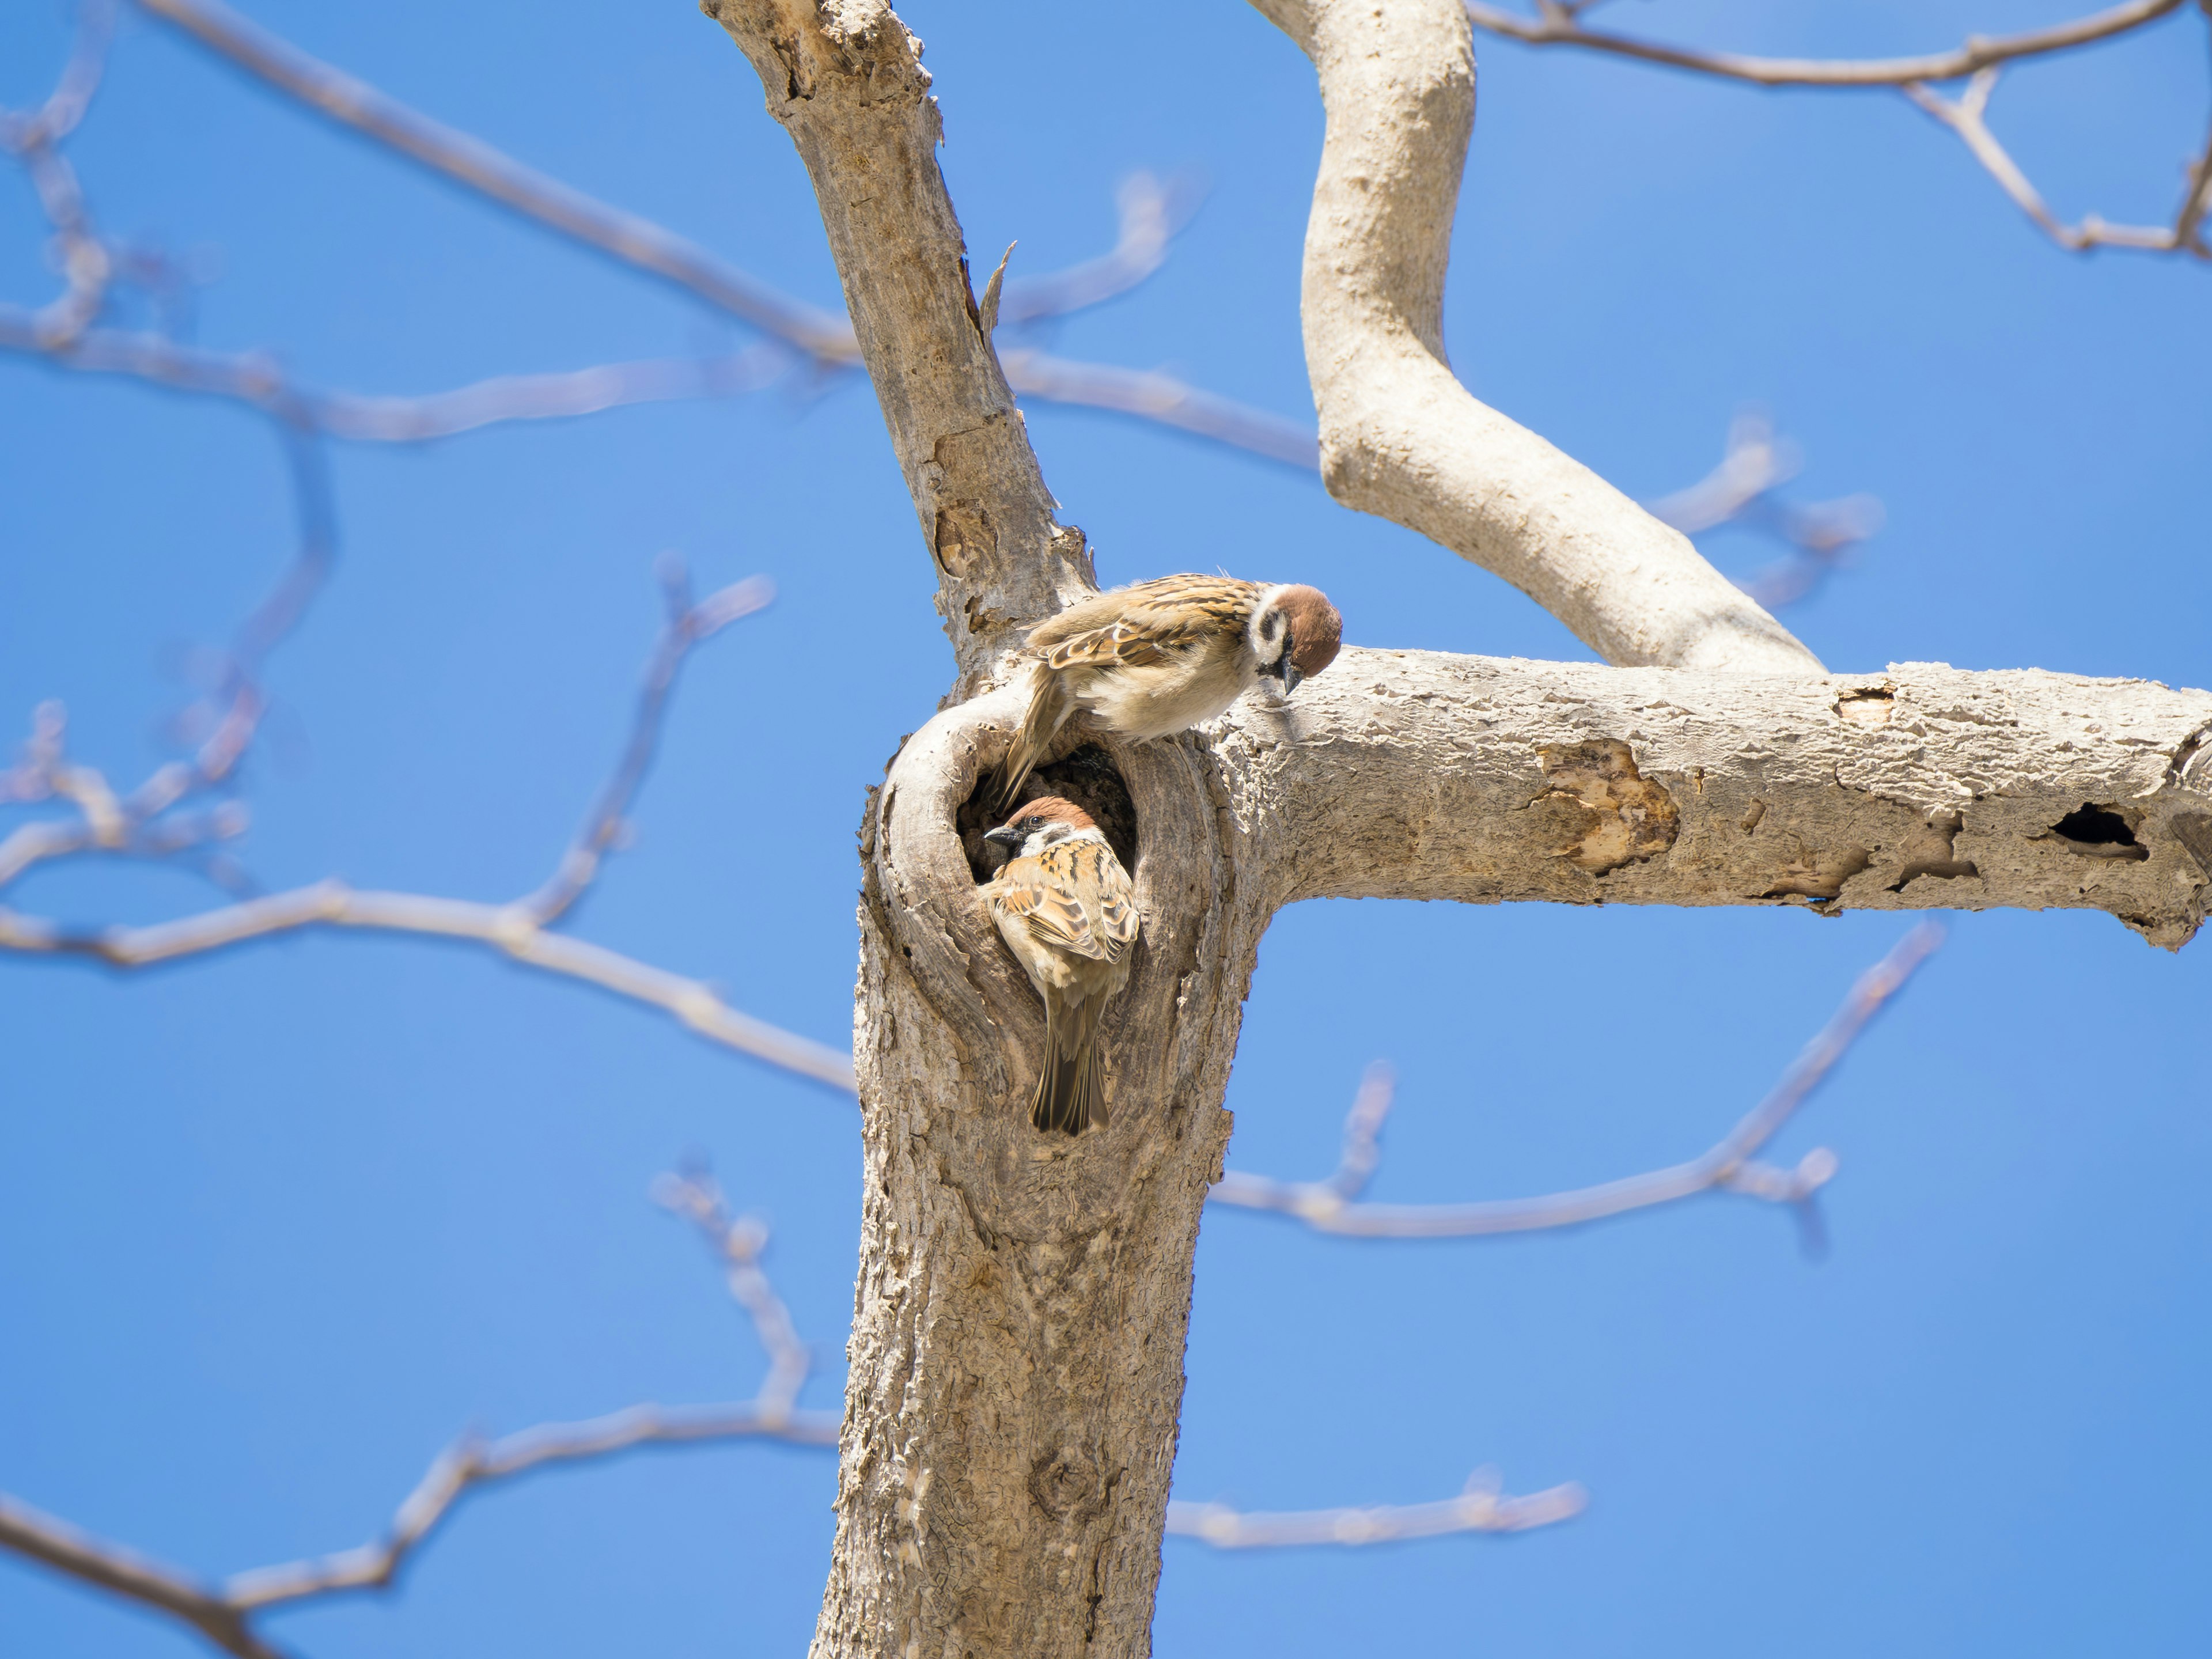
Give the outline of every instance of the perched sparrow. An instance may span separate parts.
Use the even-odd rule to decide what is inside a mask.
[[[1090,815],[1062,798],[1043,797],[1022,805],[1012,821],[987,833],[985,840],[1020,850],[982,890],[996,926],[1043,1000],[1047,1015],[1045,1047],[1031,1113],[1036,1128],[1079,1134],[1091,1122],[1106,1123],[1097,1032],[1103,1004],[1125,985],[1139,926],[1131,881]]]
[[[1219,576],[1181,574],[1116,589],[1065,609],[1030,632],[1030,694],[1028,713],[1008,758],[1003,801],[1011,802],[1028,773],[1043,757],[1058,729],[1079,708],[1091,710],[1110,731],[1137,741],[1176,732],[1218,715],[1262,676],[1279,679],[1285,696],[1335,659],[1340,642],[1341,617],[1319,590],[1305,586],[1272,586]]]

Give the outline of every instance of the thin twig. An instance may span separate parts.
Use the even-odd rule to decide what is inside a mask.
[[[550,925],[570,908],[594,879],[603,860],[624,831],[626,813],[652,764],[669,700],[682,665],[691,649],[731,623],[763,609],[775,597],[774,583],[758,575],[721,589],[702,603],[693,603],[684,561],[673,552],[663,555],[656,565],[668,609],[668,621],[649,658],[628,739],[616,769],[594,804],[583,828],[546,883],[517,903],[539,927]]]
[[[772,335],[825,371],[857,367],[860,351],[848,319],[784,295],[665,228],[589,197],[316,59],[212,0],[138,0],[139,3],[258,78],[328,117],[544,226],[667,282]],[[513,379],[447,395],[441,410],[389,406],[398,400],[301,395],[301,403],[330,408],[331,435],[377,438],[431,435],[501,418],[533,418],[674,397],[711,395],[715,383],[696,368],[664,363],[616,365],[526,384]],[[1158,422],[1310,469],[1318,450],[1306,428],[1158,374],[1046,356],[1030,348],[1012,348],[1001,356],[1009,384],[1018,394],[1109,410]],[[1195,192],[1139,173],[1125,181],[1120,196],[1121,232],[1111,252],[1048,276],[1007,282],[1000,313],[1007,325],[1025,325],[1099,303],[1131,289],[1160,267],[1170,236],[1188,219]],[[230,368],[159,350],[143,337],[107,340],[63,360],[63,366],[137,374],[184,389],[227,392],[240,384]],[[22,349],[21,328],[0,314],[0,345]],[[469,395],[511,412],[485,416],[465,401]],[[530,392],[552,398],[557,408],[532,404]]]
[[[1141,169],[1124,178],[1115,191],[1119,228],[1115,246],[1104,255],[1038,276],[1013,278],[1006,283],[999,313],[1001,325],[1013,330],[1095,307],[1138,287],[1164,265],[1173,237],[1189,222],[1204,193],[1194,179],[1187,176],[1164,181]]]
[[[769,1360],[769,1370],[753,1401],[769,1419],[789,1416],[812,1369],[812,1351],[798,1335],[787,1308],[776,1294],[762,1266],[769,1236],[766,1224],[757,1217],[735,1213],[729,1207],[720,1187],[703,1164],[693,1164],[655,1180],[650,1193],[656,1204],[693,1222],[726,1266],[726,1283],[734,1300],[744,1309]]]
[[[763,579],[750,579],[691,604],[687,597],[656,644],[619,763],[552,878],[530,896],[503,904],[355,889],[335,878],[149,926],[74,928],[0,905],[0,951],[88,957],[121,969],[139,969],[286,933],[323,927],[405,933],[489,944],[522,964],[584,981],[667,1012],[704,1038],[852,1094],[855,1087],[849,1054],[790,1033],[733,1009],[709,986],[558,933],[548,926],[570,908],[597,874],[651,762],[669,690],[685,653],[731,622],[761,609],[773,592]],[[64,761],[59,705],[39,710],[22,763],[0,776],[0,799],[32,801],[63,796],[77,809],[78,818],[24,825],[0,842],[0,889],[38,861],[86,853],[122,853],[147,858],[244,830],[242,807],[210,814],[204,836],[187,833],[199,820],[163,820],[158,816],[195,786],[197,775],[172,763],[121,802],[98,771]],[[671,593],[681,594],[681,566],[663,563]]]
[[[1582,1486],[1571,1482],[1522,1497],[1504,1495],[1495,1469],[1477,1469],[1459,1497],[1441,1501],[1397,1506],[1348,1507],[1302,1511],[1240,1511],[1224,1504],[1170,1501],[1165,1528],[1168,1534],[1191,1537],[1224,1549],[1304,1546],[1358,1546],[1472,1532],[1498,1533],[1523,1531],[1570,1519],[1587,1508],[1588,1496]]]
[[[732,1217],[711,1177],[701,1171],[663,1177],[654,1188],[655,1201],[693,1218],[714,1238],[730,1263],[730,1289],[748,1314],[770,1358],[769,1374],[754,1399],[742,1402],[670,1407],[647,1403],[579,1422],[544,1424],[493,1441],[467,1434],[434,1461],[380,1538],[351,1549],[241,1572],[216,1585],[102,1540],[0,1492],[0,1548],[11,1550],[80,1582],[172,1615],[237,1659],[284,1659],[281,1651],[264,1641],[251,1620],[267,1608],[341,1593],[386,1589],[464,1497],[473,1490],[552,1465],[601,1458],[647,1446],[760,1437],[814,1448],[837,1444],[839,1414],[795,1406],[809,1368],[809,1353],[760,1265],[768,1231],[756,1218]]]
[[[1952,131],[2021,211],[2061,247],[2075,252],[2108,246],[2158,252],[2184,252],[2200,258],[2212,259],[2212,251],[2198,234],[2209,191],[2212,191],[2212,143],[2191,167],[2184,201],[2172,226],[2115,225],[2092,213],[2073,225],[2060,221],[1988,125],[1985,113],[2002,71],[1992,66],[1976,72],[1960,97],[1948,100],[1922,83],[1906,83],[1900,89],[1906,98]]]
[[[280,1651],[259,1642],[240,1613],[225,1604],[221,1591],[172,1566],[100,1539],[7,1494],[0,1492],[0,1547],[96,1589],[168,1614],[191,1626],[217,1648],[240,1659],[284,1659]]]
[[[2016,204],[2060,246],[2079,252],[2102,246],[2212,259],[2199,231],[2207,210],[2212,207],[2212,138],[2190,167],[2185,195],[2171,227],[2113,225],[2092,214],[2071,226],[2059,221],[1986,125],[1983,115],[2000,69],[2006,64],[2120,37],[2148,26],[2181,9],[2187,0],[2138,0],[2050,28],[2006,37],[1973,36],[1955,51],[1905,58],[1865,60],[1780,58],[1695,51],[1583,27],[1578,20],[1585,5],[1542,0],[1534,18],[1472,0],[1464,8],[1475,27],[1530,45],[1577,46],[1767,87],[1894,88],[1951,129]],[[1929,83],[1970,78],[1970,84],[1959,100],[1948,100],[1930,89]]]
[[[1346,1121],[1344,1152],[1336,1171],[1321,1182],[1292,1182],[1231,1170],[1209,1192],[1210,1201],[1288,1215],[1317,1231],[1359,1237],[1462,1237],[1568,1227],[1720,1189],[1803,1209],[1838,1170],[1834,1153],[1817,1147],[1788,1170],[1753,1158],[1838,1065],[1873,1018],[1942,942],[1941,925],[1925,921],[1915,927],[1882,959],[1861,975],[1826,1025],[1813,1038],[1769,1094],[1707,1152],[1684,1164],[1607,1183],[1535,1198],[1447,1205],[1396,1205],[1356,1202],[1378,1161],[1376,1143],[1390,1100],[1388,1071],[1371,1070]]]
[[[1803,599],[1846,560],[1850,550],[1878,532],[1884,518],[1881,501],[1865,493],[1810,505],[1783,501],[1774,492],[1800,471],[1803,457],[1797,445],[1777,435],[1771,418],[1760,410],[1741,410],[1730,425],[1722,460],[1705,479],[1670,495],[1644,504],[1653,515],[1692,536],[1732,523],[1765,532],[1787,544],[1789,554],[1735,584],[1770,610]]]
[[[2136,0],[2053,27],[2005,37],[1972,36],[1956,50],[1911,57],[1863,60],[1788,58],[1696,51],[1579,27],[1574,12],[1559,6],[1534,18],[1473,0],[1466,0],[1465,9],[1477,27],[1530,45],[1576,46],[1770,87],[1857,88],[1887,87],[1962,78],[1992,65],[2073,48],[2127,33],[2176,11],[2186,0]]]
[[[596,199],[514,160],[471,136],[446,125],[308,54],[213,0],[137,0],[142,8],[176,26],[238,67],[322,114],[553,230],[677,286],[825,362],[857,362],[859,349],[846,319],[785,296],[672,231]]]
[[[1091,407],[1134,416],[1243,449],[1311,473],[1319,471],[1319,443],[1315,428],[1209,393],[1166,374],[1056,357],[1030,348],[1011,346],[998,354],[1010,386],[1016,391],[1059,403]]]

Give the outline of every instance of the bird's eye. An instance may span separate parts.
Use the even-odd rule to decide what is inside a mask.
[[[1033,832],[1042,827],[1042,819],[1032,817],[1026,818],[1018,824],[1017,828],[1025,832]]]

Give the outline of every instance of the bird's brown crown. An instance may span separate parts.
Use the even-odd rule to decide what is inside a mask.
[[[1323,671],[1336,658],[1341,644],[1342,620],[1340,612],[1318,589],[1304,584],[1285,587],[1276,599],[1276,607],[1285,614],[1291,628],[1291,661],[1301,677],[1310,678]]]
[[[1016,808],[1005,827],[1028,826],[1041,828],[1045,823],[1063,823],[1076,830],[1095,829],[1095,820],[1081,808],[1061,797],[1045,796],[1030,800]]]

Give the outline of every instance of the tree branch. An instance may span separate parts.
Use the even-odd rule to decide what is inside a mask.
[[[652,657],[619,766],[551,878],[532,894],[503,904],[354,889],[335,878],[151,926],[74,928],[0,905],[0,951],[87,957],[120,969],[138,969],[282,933],[317,927],[356,928],[466,939],[495,947],[514,961],[663,1009],[708,1040],[850,1093],[854,1087],[849,1054],[778,1029],[732,1008],[709,986],[550,930],[596,878],[651,760],[668,696],[686,653],[726,625],[766,605],[774,590],[759,577],[730,586],[693,605],[678,562],[669,557],[660,566],[672,615]],[[58,704],[40,709],[22,763],[0,777],[0,800],[36,801],[62,796],[76,805],[76,818],[24,824],[0,842],[0,890],[40,861],[78,854],[119,854],[153,858],[243,830],[246,816],[234,802],[198,819],[162,816],[190,792],[204,787],[208,768],[163,767],[132,795],[118,800],[99,771],[65,761]],[[263,634],[283,619],[264,605]],[[242,745],[218,735],[229,761]]]
[[[1911,102],[1950,129],[2023,213],[2060,246],[2074,252],[2109,246],[2161,252],[2181,252],[2212,260],[2212,251],[2198,233],[2212,185],[2212,142],[2189,169],[2187,190],[2174,223],[2169,227],[2111,224],[2093,213],[2072,226],[2059,221],[1986,123],[1986,111],[2001,71],[1993,66],[1978,71],[1958,99],[1947,99],[1917,82],[1899,88]]]
[[[1523,1531],[1572,1518],[1587,1508],[1588,1494],[1579,1484],[1569,1483],[1523,1497],[1504,1496],[1495,1469],[1478,1468],[1457,1498],[1401,1506],[1349,1507],[1304,1511],[1241,1512],[1224,1504],[1174,1501],[1168,1505],[1166,1530],[1169,1534],[1193,1537],[1222,1549],[1325,1545],[1359,1546],[1471,1532],[1496,1533]]]
[[[1655,516],[1691,537],[1732,523],[1760,531],[1782,541],[1790,551],[1736,584],[1761,605],[1774,610],[1803,599],[1845,560],[1851,549],[1876,534],[1884,520],[1883,503],[1864,493],[1803,506],[1782,501],[1773,492],[1799,471],[1803,456],[1796,445],[1777,435],[1771,420],[1761,410],[1741,411],[1730,425],[1722,461],[1706,477],[1682,490],[1644,505]]]
[[[943,127],[917,43],[883,0],[852,0],[835,5],[768,0],[705,0],[702,9],[720,21],[758,72],[769,112],[789,132],[811,179],[854,326],[939,580],[938,605],[953,645],[963,696],[981,683],[1002,653],[1018,645],[1030,625],[1096,587],[1081,532],[1060,526],[970,285],[964,241],[935,157]]]
[[[1816,1147],[1790,1170],[1757,1161],[1753,1155],[1776,1134],[1833,1069],[1874,1017],[1943,940],[1941,926],[1923,922],[1859,978],[1836,1013],[1808,1045],[1770,1093],[1709,1152],[1684,1164],[1601,1185],[1535,1198],[1447,1205],[1395,1205],[1356,1202],[1380,1161],[1377,1139],[1391,1103],[1393,1083],[1387,1067],[1371,1068],[1347,1117],[1337,1170],[1321,1182],[1291,1182],[1230,1170],[1210,1191],[1211,1201],[1289,1215],[1317,1231],[1359,1237],[1423,1238],[1475,1237],[1572,1226],[1721,1189],[1797,1207],[1802,1215],[1837,1170],[1835,1154]]]
[[[469,1492],[548,1466],[602,1458],[649,1445],[763,1437],[817,1448],[837,1443],[838,1414],[795,1407],[811,1359],[759,1263],[769,1235],[757,1218],[732,1216],[712,1177],[702,1170],[663,1177],[654,1184],[654,1201],[697,1224],[727,1263],[732,1296],[747,1312],[770,1360],[769,1374],[754,1400],[730,1404],[664,1407],[649,1402],[580,1422],[544,1424],[491,1441],[471,1432],[439,1456],[402,1504],[382,1537],[351,1549],[241,1572],[216,1586],[99,1538],[0,1492],[0,1546],[88,1585],[171,1615],[236,1659],[285,1659],[282,1650],[265,1642],[252,1621],[267,1609],[334,1595],[390,1588],[414,1554]]]
[[[852,362],[857,354],[849,327],[838,317],[780,294],[687,240],[653,222],[603,203],[514,160],[471,136],[433,119],[305,52],[213,0],[137,0],[142,8],[185,32],[236,66],[324,115],[546,228],[656,276],[817,358],[834,362]]]
[[[2212,258],[2198,231],[2208,206],[2212,204],[2212,139],[2190,168],[2187,189],[2172,226],[2113,225],[2092,214],[2072,226],[2060,222],[1987,126],[1983,115],[2002,66],[2136,33],[2182,9],[2187,0],[2136,0],[2068,23],[2009,37],[1973,36],[1954,52],[1866,61],[1778,58],[1701,52],[1584,28],[1578,21],[1588,3],[1538,0],[1539,15],[1529,17],[1474,0],[1465,0],[1465,9],[1474,26],[1526,44],[1572,46],[1766,87],[1895,88],[1953,131],[2021,210],[2059,246],[2077,252],[2104,246]],[[1928,84],[1970,77],[1972,82],[1960,99],[1944,99]],[[2198,7],[2212,17],[2212,4],[2198,0]]]
[[[163,333],[95,326],[115,278],[130,274],[132,256],[99,237],[59,144],[83,116],[111,36],[116,0],[85,0],[77,46],[54,94],[33,112],[0,112],[0,145],[29,169],[65,258],[66,292],[39,312],[0,303],[0,349],[38,356],[58,369],[129,375],[177,391],[238,400],[297,428],[353,441],[420,442],[507,421],[568,418],[635,404],[737,395],[762,389],[802,363],[821,376],[859,367],[861,354],[848,322],[782,295],[662,227],[585,195],[319,61],[212,0],[140,0],[143,4],[268,86],[486,198],[761,329],[776,343],[722,356],[617,362],[562,373],[502,377],[417,398],[374,397],[299,386],[265,352],[217,353],[184,344]],[[1150,420],[1295,465],[1310,465],[1310,442],[1301,451],[1297,424],[1142,371],[1061,360],[1025,349],[1007,378],[1016,392]],[[1004,314],[1011,326],[1026,326],[1111,299],[1151,276],[1194,204],[1196,191],[1139,173],[1124,181],[1118,199],[1121,233],[1111,252],[1062,270],[1007,283]]]
[[[1301,297],[1306,359],[1321,417],[1322,479],[1340,503],[1402,523],[1514,583],[1612,663],[1796,673],[1819,671],[1817,659],[1747,595],[1720,577],[1688,542],[1580,464],[1474,398],[1453,376],[1443,356],[1442,302],[1450,232],[1474,106],[1474,60],[1467,17],[1455,0],[1404,0],[1382,8],[1358,0],[1254,0],[1313,58],[1328,119],[1306,244]]]
[[[1278,904],[1312,896],[1385,896],[1508,902],[1802,905],[1822,910],[2009,907],[2104,908],[2156,944],[2176,948],[2195,933],[2212,895],[2212,694],[2139,681],[2085,678],[2034,671],[1968,672],[1938,665],[1895,665],[1878,674],[1786,679],[1350,649],[1283,711],[1248,698],[1225,720],[1213,745],[1246,842],[1240,880],[1264,877]]]
[[[1694,51],[1582,27],[1569,8],[1540,0],[1542,15],[1532,18],[1474,0],[1465,0],[1465,10],[1476,27],[1530,45],[1574,46],[1771,87],[1901,87],[1909,83],[1961,78],[1998,64],[2060,52],[2126,33],[2180,9],[2187,0],[2136,0],[2053,27],[2005,37],[1972,36],[1954,51],[1911,57],[1864,60],[1783,58]]]

